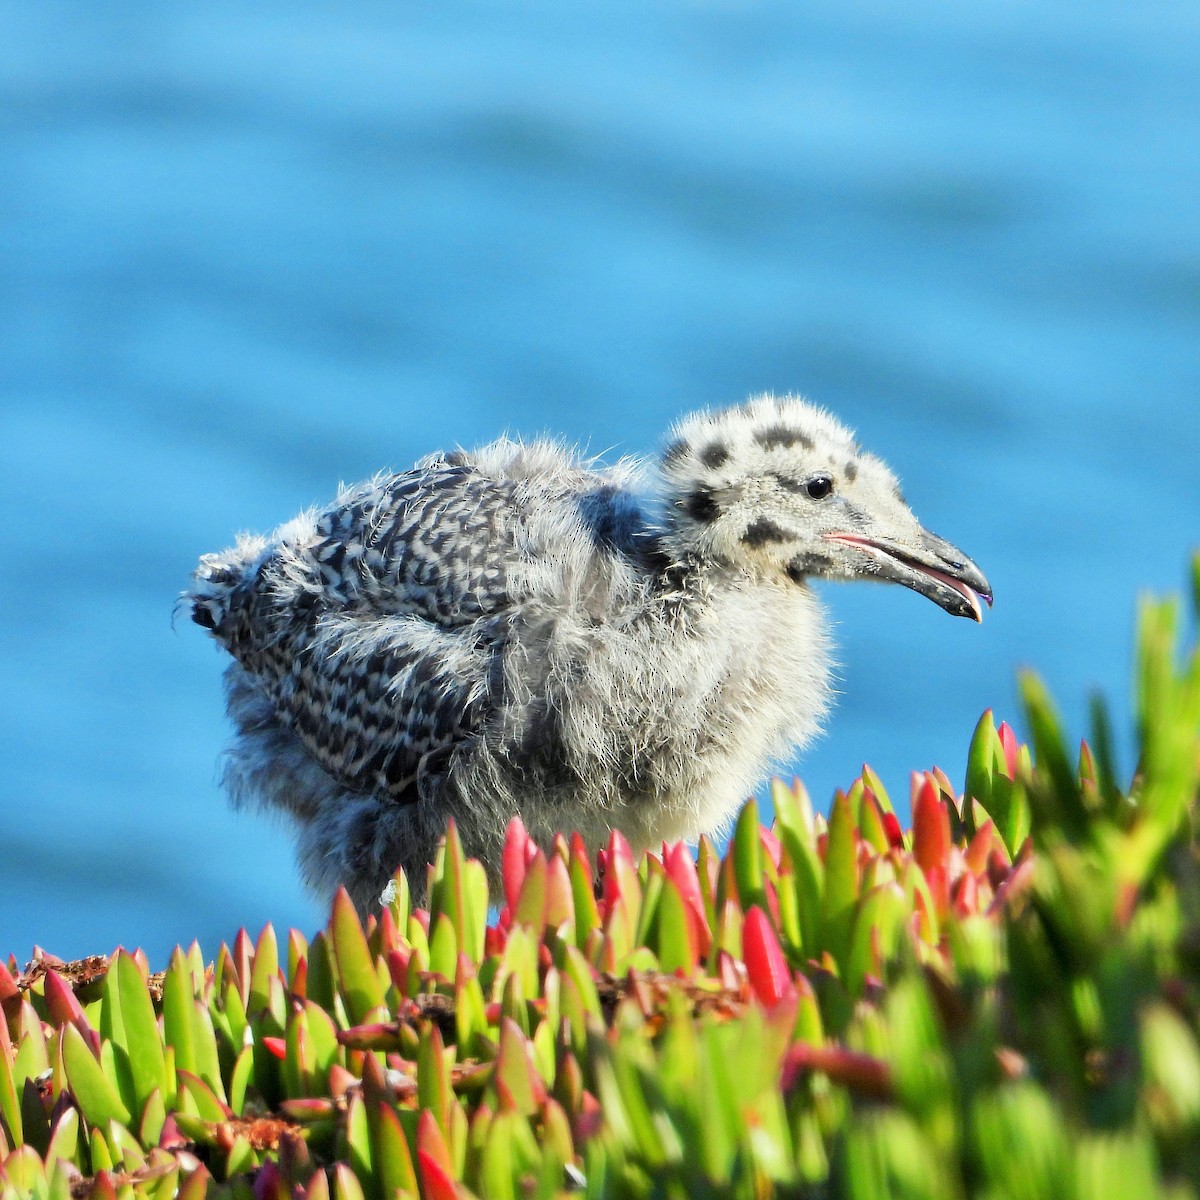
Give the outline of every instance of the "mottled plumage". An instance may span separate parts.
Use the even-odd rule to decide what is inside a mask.
[[[226,675],[229,711],[238,731],[224,773],[233,800],[280,807],[295,819],[304,874],[322,892],[344,882],[361,908],[370,906],[398,865],[419,889],[448,817],[456,818],[467,849],[497,871],[505,824],[517,813],[538,838],[576,829],[594,846],[616,826],[639,848],[721,827],[764,773],[814,736],[830,702],[830,647],[822,609],[806,582],[811,576],[891,579],[915,588],[955,614],[978,618],[989,585],[970,559],[919,527],[889,471],[830,416],[798,399],[763,397],[719,414],[696,414],[677,425],[655,471],[629,461],[604,468],[555,443],[498,441],[475,452],[431,456],[407,471],[343,489],[331,507],[302,514],[266,537],[243,536],[232,550],[203,557],[186,600],[193,615],[234,657]]]

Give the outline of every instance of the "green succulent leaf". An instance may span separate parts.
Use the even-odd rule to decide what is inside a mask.
[[[831,954],[841,970],[845,970],[848,964],[859,880],[856,839],[856,824],[849,797],[838,792],[830,814],[827,845],[824,867],[824,888],[822,901],[821,944]]]
[[[743,910],[755,905],[766,905],[764,885],[765,873],[760,832],[761,828],[756,801],[752,798],[742,809],[737,820],[731,845],[737,891]]]
[[[113,1120],[126,1125],[131,1119],[131,1112],[124,1102],[118,1090],[86,1044],[74,1023],[62,1027],[61,1050],[67,1083],[88,1123],[95,1127],[103,1127]]]
[[[116,977],[124,1036],[123,1040],[133,1082],[133,1111],[140,1111],[153,1092],[163,1093],[168,1087],[162,1042],[154,1009],[147,988],[147,981],[136,961],[127,952],[120,950],[109,968]]]
[[[385,996],[376,971],[358,915],[345,890],[340,888],[334,900],[330,929],[333,958],[340,990],[344,998],[350,1019],[355,1023],[364,1023],[386,1016]]]

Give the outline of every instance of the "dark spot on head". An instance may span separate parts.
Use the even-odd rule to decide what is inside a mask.
[[[665,447],[662,457],[663,464],[667,466],[673,466],[683,459],[687,453],[689,448],[687,441],[683,439],[676,439]]]
[[[718,441],[709,444],[701,453],[701,462],[710,469],[718,468],[729,459],[729,448],[723,443]]]
[[[846,463],[844,469],[845,478],[850,482],[854,482],[858,473],[858,466],[852,459]]]
[[[745,545],[754,547],[772,543],[794,540],[793,535],[767,518],[757,518],[744,532],[741,537],[741,542]]]
[[[690,494],[685,500],[685,508],[690,517],[700,522],[709,523],[715,520],[720,516],[721,510],[711,491],[704,488],[699,488]]]
[[[762,448],[768,450],[785,447],[789,448],[798,445],[810,451],[813,447],[813,442],[806,434],[781,424],[778,424],[756,432],[755,439]]]

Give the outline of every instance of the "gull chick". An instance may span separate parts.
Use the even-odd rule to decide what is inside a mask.
[[[828,413],[798,398],[763,396],[724,411],[690,415],[676,425],[657,463],[601,466],[552,441],[496,441],[476,451],[431,455],[409,470],[343,488],[331,506],[303,513],[265,537],[243,535],[232,549],[203,557],[183,602],[233,659],[226,672],[228,711],[237,731],[223,773],[233,802],[283,810],[293,820],[306,881],[323,894],[344,883],[360,910],[372,906],[398,866],[419,894],[449,817],[495,880],[507,823],[517,814],[536,838],[577,830],[593,849],[618,828],[637,850],[718,830],[769,770],[809,742],[819,729],[832,697],[830,633],[811,580],[876,580],[903,584],[954,615],[979,620],[992,588],[968,556],[918,524],[888,467]]]

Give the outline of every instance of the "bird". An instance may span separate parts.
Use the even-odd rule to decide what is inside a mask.
[[[758,782],[812,740],[824,724],[834,693],[833,649],[826,610],[811,584],[822,579],[901,583],[954,615],[980,621],[993,590],[970,557],[917,522],[892,471],[831,414],[799,396],[763,394],[728,408],[695,412],[676,422],[655,459],[623,458],[609,466],[560,441],[499,439],[480,448],[431,454],[410,469],[341,488],[331,505],[302,512],[267,536],[241,534],[231,549],[203,556],[181,601],[232,658],[225,675],[228,714],[237,731],[224,759],[223,783],[234,805],[282,810],[294,823],[300,867],[309,886],[327,896],[343,885],[361,912],[374,907],[399,867],[419,897],[451,817],[464,847],[498,883],[506,829],[516,815],[536,840],[577,833],[594,850],[617,829],[636,851],[724,830]]]

